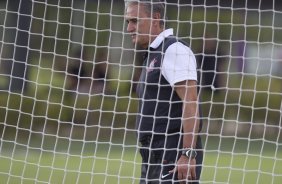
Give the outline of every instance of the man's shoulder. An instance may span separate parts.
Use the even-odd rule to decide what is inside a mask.
[[[163,46],[162,46],[164,53],[168,48],[169,47],[173,46],[180,47],[186,48],[184,47],[190,48],[188,43],[187,42],[183,40],[178,38],[179,37],[174,36],[170,36],[166,38],[165,39],[163,43]]]
[[[189,44],[185,41],[182,39],[181,39],[178,37],[171,35],[173,36],[169,36],[165,38],[164,43],[166,45],[171,45],[171,44],[179,42],[188,47],[189,47]]]

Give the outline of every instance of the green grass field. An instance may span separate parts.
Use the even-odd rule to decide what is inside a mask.
[[[82,184],[103,184],[115,184],[119,183],[121,184],[138,183],[138,178],[140,170],[140,157],[134,145],[110,145],[104,142],[100,144],[75,142],[68,144],[68,150],[64,149],[58,144],[55,149],[51,146],[38,148],[31,146],[28,148],[24,145],[2,142],[1,146],[0,165],[0,183],[15,184],[20,183],[24,184],[39,183],[50,183],[58,184],[62,183],[71,184],[77,183]],[[220,141],[209,141],[205,142],[206,152],[204,159],[204,166],[202,174],[201,183],[262,183],[272,183],[279,184],[282,180],[282,158],[281,145],[272,144],[271,142],[254,141],[226,140],[221,139]]]

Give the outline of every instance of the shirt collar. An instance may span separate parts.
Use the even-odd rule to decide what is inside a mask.
[[[169,29],[167,29],[160,33],[150,45],[150,48],[156,49],[164,40],[166,38],[169,36],[173,35],[173,29],[171,28]]]

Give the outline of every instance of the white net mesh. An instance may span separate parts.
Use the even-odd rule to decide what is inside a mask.
[[[0,183],[139,183],[141,162],[134,127],[138,101],[135,92],[141,66],[139,52],[133,48],[129,36],[125,33],[124,8],[124,1],[76,0],[63,1],[57,0],[17,0],[9,1],[1,0],[0,5],[0,171]],[[281,113],[282,87],[282,29],[282,3],[273,0],[269,1],[260,0],[252,2],[236,1],[215,1],[165,1],[168,18],[167,26],[174,28],[175,34],[190,44],[199,64],[201,105],[203,110],[203,127],[202,134],[205,153],[201,179],[201,183],[280,183],[282,179]]]

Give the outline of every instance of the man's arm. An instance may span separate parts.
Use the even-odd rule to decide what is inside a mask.
[[[199,118],[198,105],[197,82],[196,81],[188,80],[189,81],[184,81],[180,82],[175,85],[175,90],[178,95],[183,102],[183,108],[182,123],[184,135],[183,140],[183,148],[195,148],[197,139],[197,135],[199,128],[199,121],[198,116]]]
[[[176,84],[175,86],[175,90],[178,95],[183,102],[183,113],[182,118],[183,134],[184,132],[183,139],[183,148],[194,148],[196,147],[197,137],[199,129],[199,120],[198,101],[197,86],[197,82],[193,80],[186,80],[188,81],[183,81]],[[195,158],[189,158],[185,156],[181,156],[177,163],[178,179],[187,179],[192,180],[196,179],[196,162]]]

